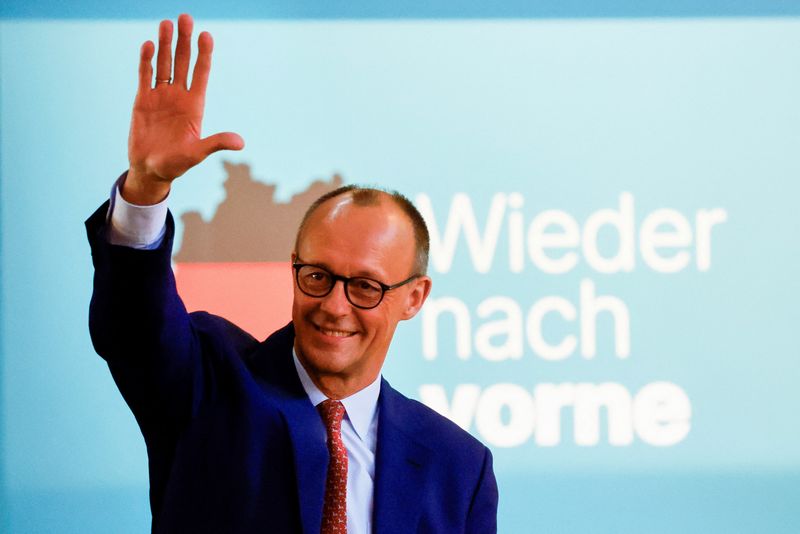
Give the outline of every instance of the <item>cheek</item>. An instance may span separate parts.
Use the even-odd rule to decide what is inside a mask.
[[[313,299],[303,294],[295,285],[294,290],[292,306],[292,319],[300,319],[304,314],[308,313],[317,303],[318,299]]]
[[[296,329],[300,324],[299,320],[301,315],[301,310],[296,294],[292,304],[291,314],[292,320],[295,325]]]
[[[397,320],[392,313],[383,313],[372,316],[363,318],[361,323],[367,326],[372,335],[374,341],[381,343],[387,343],[392,337],[397,324]]]

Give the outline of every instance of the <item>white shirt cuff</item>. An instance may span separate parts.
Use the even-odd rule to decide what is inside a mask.
[[[108,239],[111,244],[125,246],[138,249],[155,249],[161,245],[166,231],[166,219],[168,208],[166,198],[158,204],[146,206],[141,206],[129,203],[122,196],[120,192],[120,180],[115,185],[110,206],[110,222],[108,234]]]

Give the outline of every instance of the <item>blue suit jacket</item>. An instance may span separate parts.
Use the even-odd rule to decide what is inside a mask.
[[[148,451],[153,532],[221,533],[288,532],[319,533],[328,458],[319,415],[304,392],[291,359],[294,331],[290,324],[260,343],[223,318],[202,312],[188,314],[177,293],[170,263],[174,223],[169,215],[167,234],[160,249],[147,251],[109,245],[105,238],[107,202],[86,221],[95,269],[94,290],[90,308],[90,329],[95,350],[107,361],[113,377],[141,428]],[[375,474],[373,522],[375,532],[496,533],[497,489],[489,450],[454,424],[418,402],[404,397],[383,380],[381,384]]]

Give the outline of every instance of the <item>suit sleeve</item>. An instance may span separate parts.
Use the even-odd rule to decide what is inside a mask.
[[[482,472],[470,506],[467,522],[466,533],[471,534],[489,534],[497,532],[498,489],[492,465],[492,454],[487,447],[485,452]]]
[[[109,244],[106,237],[108,201],[86,221],[95,274],[89,316],[90,333],[95,350],[108,364],[114,379],[124,398],[136,417],[149,448],[157,441],[174,438],[191,416],[203,383],[200,346],[189,316],[177,292],[171,266],[171,250],[175,226],[170,214],[167,218],[167,229],[161,245],[153,250],[141,250]]]

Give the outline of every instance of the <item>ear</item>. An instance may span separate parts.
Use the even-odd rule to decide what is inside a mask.
[[[432,280],[427,276],[423,276],[410,283],[411,287],[406,300],[406,307],[402,316],[402,320],[407,320],[413,318],[421,308],[430,293],[432,286]]]

